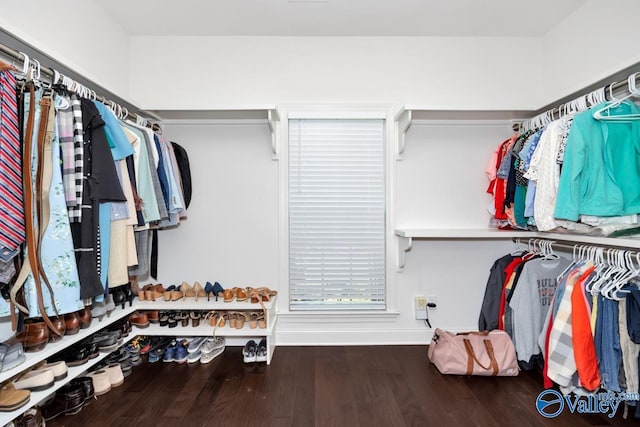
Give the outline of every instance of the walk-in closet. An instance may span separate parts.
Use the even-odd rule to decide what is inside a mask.
[[[640,51],[639,2],[631,0],[506,1],[274,0],[206,1],[41,0],[3,5],[0,20],[0,426],[271,426],[608,425],[625,426],[640,423],[640,219]]]

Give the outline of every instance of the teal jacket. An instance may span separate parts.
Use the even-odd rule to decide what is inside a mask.
[[[621,122],[607,121],[600,121],[593,118],[593,113],[607,104],[603,103],[575,116],[567,141],[564,160],[560,178],[554,214],[556,218],[577,221],[580,214],[599,216],[616,216],[640,213],[640,124],[633,120]],[[632,102],[624,102],[612,110],[612,115],[629,114],[640,114],[640,109]]]

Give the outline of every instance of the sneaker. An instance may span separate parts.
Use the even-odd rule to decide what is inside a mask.
[[[210,362],[217,357],[223,353],[225,348],[223,347],[217,347],[217,348],[210,352],[206,353],[203,352],[201,357],[200,360],[201,364],[206,364]]]
[[[173,362],[175,359],[176,352],[177,348],[176,349],[177,345],[174,341],[171,344],[164,349],[163,358],[163,362],[170,363],[168,362]]]
[[[257,347],[256,356],[256,362],[266,362],[267,360],[267,350],[266,339],[262,338],[259,343]]]
[[[224,337],[214,337],[206,339],[200,349],[203,354],[207,354],[212,352],[218,349],[224,350],[226,342]]]
[[[174,361],[178,363],[186,363],[189,352],[188,354],[188,348],[187,350],[188,345],[186,340],[183,340],[177,345],[175,355]]]
[[[256,362],[256,359],[257,345],[254,340],[251,340],[247,342],[242,351],[244,364],[245,363],[251,363]]]
[[[148,361],[149,363],[153,363],[157,362],[163,357],[164,349],[162,348],[158,348],[148,353]]]
[[[188,354],[187,359],[187,363],[190,364],[198,362],[201,359],[202,353],[199,351],[195,352],[192,352]]]
[[[188,347],[188,352],[190,353],[194,353],[199,352],[202,346],[206,340],[206,338],[202,337],[198,338],[196,338],[190,341]]]

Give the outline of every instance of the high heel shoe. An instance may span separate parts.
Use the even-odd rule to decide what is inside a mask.
[[[213,292],[216,298],[216,302],[217,301],[219,296],[223,294],[225,290],[219,282],[215,282],[213,286]]]
[[[204,288],[200,285],[200,283],[196,281],[194,284],[193,289],[193,291],[195,295],[195,300],[197,301],[199,297],[205,297],[206,295]]]
[[[128,283],[121,287],[124,295],[124,298],[125,302],[129,302],[129,307],[133,306],[132,305],[133,299],[133,295],[132,286],[131,282],[128,282]],[[124,309],[125,308],[124,303],[123,304],[122,308]]]
[[[208,281],[207,281],[204,288],[204,292],[206,293],[207,299],[209,302],[210,300],[210,295],[213,294],[216,298],[217,301],[217,296],[215,296],[214,289],[214,285],[213,285]]]
[[[107,313],[106,306],[104,302],[96,302],[94,301],[92,305],[91,312],[91,314],[93,318],[97,318],[101,322]]]
[[[193,289],[187,282],[183,282],[180,286],[180,291],[182,292],[184,299],[188,298],[195,297],[195,294]]]
[[[109,294],[105,298],[105,302],[107,302],[107,308],[109,311],[109,301],[113,302],[115,309],[115,305],[121,305],[124,310],[125,304],[125,299],[126,297],[124,291],[119,286],[115,288],[109,288]]]
[[[107,317],[110,317],[111,314],[115,309],[117,303],[119,306],[119,302],[116,302],[114,295],[110,293],[110,294],[106,295],[104,299]]]

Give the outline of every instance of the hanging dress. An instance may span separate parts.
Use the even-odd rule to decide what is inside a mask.
[[[50,184],[42,189],[48,196],[49,211],[45,221],[40,226],[45,227],[40,244],[40,258],[42,266],[53,292],[53,300],[58,314],[70,313],[82,309],[83,305],[80,299],[80,286],[68,216],[61,170],[60,146],[57,125],[52,107],[49,115],[48,128],[45,141],[45,153],[46,159],[38,159],[38,167],[45,167],[47,162],[51,161]],[[30,312],[30,316],[40,316],[35,289],[35,281],[30,273],[25,285],[25,296]],[[55,311],[51,305],[51,299],[48,286],[42,286],[43,299],[46,312],[49,316],[55,315]],[[33,144],[37,144],[37,136],[34,132]],[[32,170],[34,178],[37,170],[35,166]],[[55,107],[60,108],[56,101]],[[32,152],[37,154],[37,149]]]

